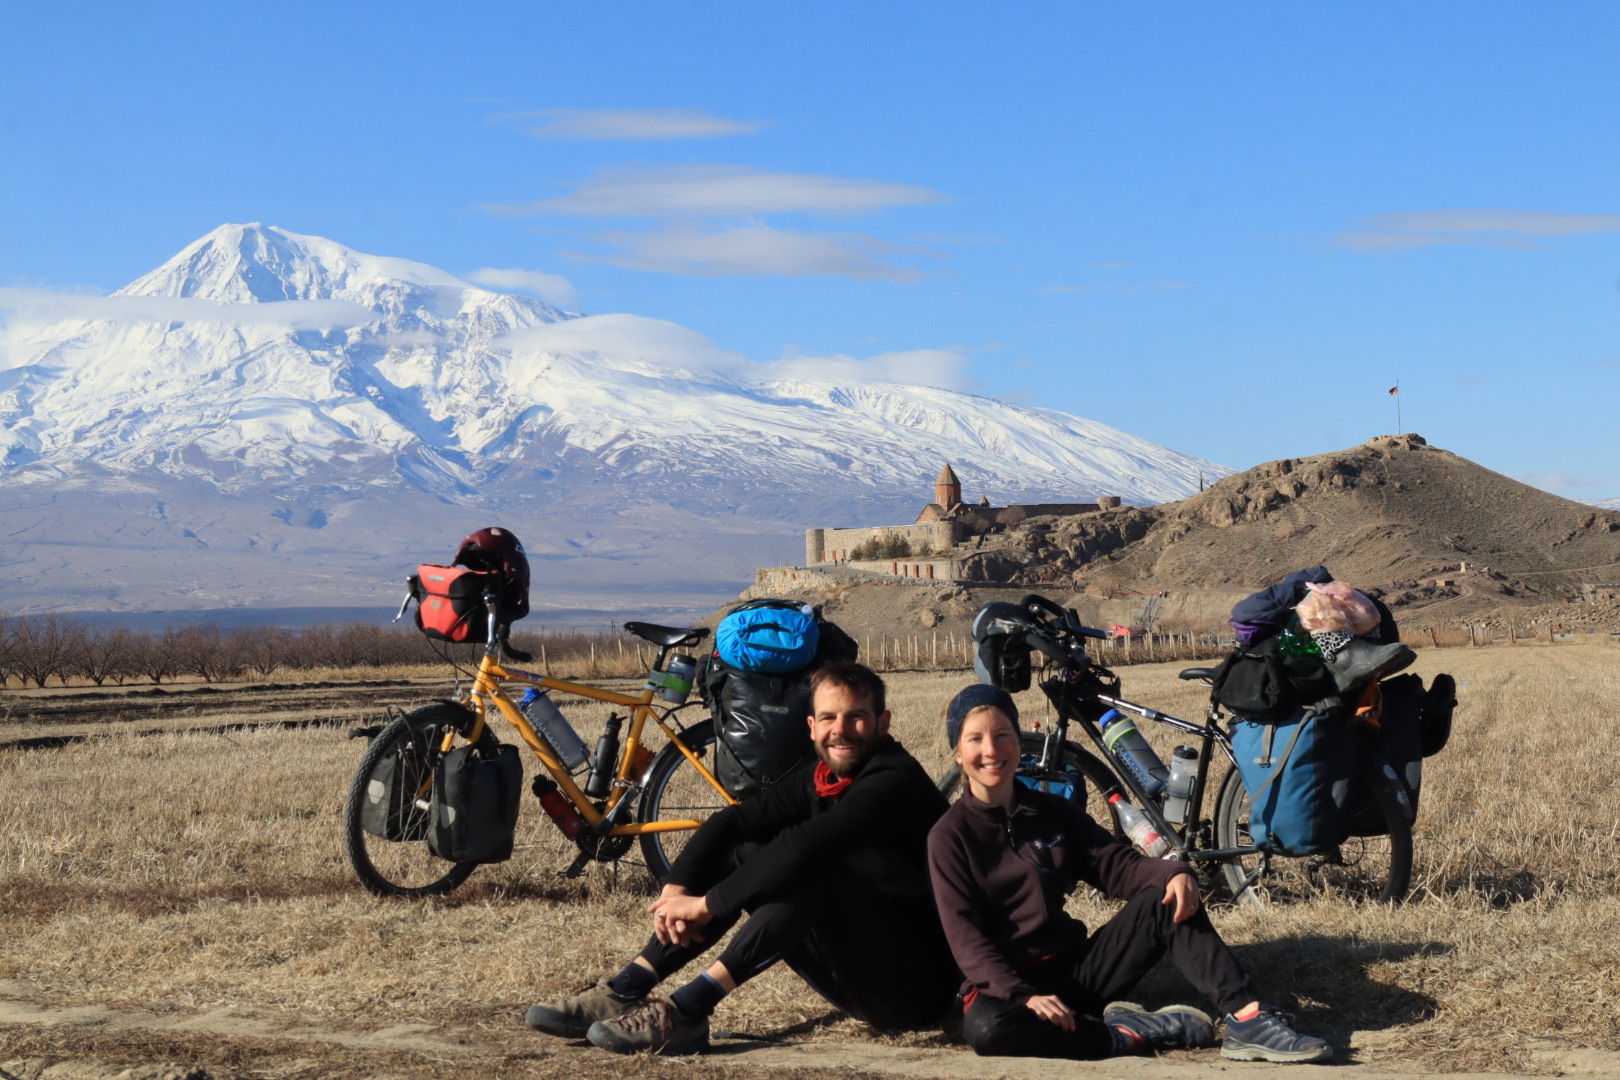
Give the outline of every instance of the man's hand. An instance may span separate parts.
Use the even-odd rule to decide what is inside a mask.
[[[1042,1019],[1055,1025],[1066,1031],[1075,1031],[1075,1013],[1057,995],[1036,995],[1025,1000],[1024,1005]]]
[[[704,935],[696,932],[697,928],[709,922],[711,918],[704,896],[693,896],[681,885],[665,885],[658,899],[647,908],[654,918],[654,934],[661,943],[684,946],[693,942],[705,940]]]
[[[1192,917],[1199,910],[1200,898],[1196,881],[1193,875],[1183,873],[1171,878],[1165,887],[1165,894],[1161,904],[1174,904],[1173,921],[1178,924],[1183,923]]]

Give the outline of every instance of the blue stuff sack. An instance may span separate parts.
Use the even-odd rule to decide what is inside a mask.
[[[820,626],[811,607],[789,601],[759,601],[734,610],[720,621],[716,634],[716,652],[725,663],[746,672],[781,673],[807,668],[815,657],[820,637]]]
[[[1233,751],[1240,774],[1251,799],[1248,830],[1257,849],[1295,856],[1317,853],[1342,843],[1348,836],[1347,805],[1357,754],[1356,737],[1347,719],[1339,712],[1313,716],[1296,709],[1280,722],[1263,722],[1237,715],[1231,721]]]

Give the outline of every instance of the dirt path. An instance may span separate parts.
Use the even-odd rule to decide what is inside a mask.
[[[980,1059],[965,1050],[909,1047],[857,1041],[799,1041],[772,1043],[718,1034],[710,1055],[676,1061],[615,1058],[588,1046],[534,1035],[515,1023],[499,1030],[406,1024],[357,1031],[256,1018],[229,1007],[200,1013],[160,1013],[93,1005],[65,1008],[40,1005],[18,997],[29,989],[26,983],[0,982],[0,1048],[0,1080],[202,1080],[206,1077],[406,1077],[492,1075],[517,1077],[712,1076],[736,1080],[809,1080],[813,1077],[892,1077],[907,1080],[1043,1080],[1066,1076],[1091,1080],[1167,1080],[1274,1075],[1279,1066],[1228,1062],[1208,1051],[1080,1064],[1038,1059]],[[1343,1052],[1331,1075],[1339,1080],[1511,1080],[1521,1073],[1438,1073],[1379,1058],[1376,1035]],[[1620,1078],[1620,1054],[1549,1047],[1532,1050],[1534,1075]]]

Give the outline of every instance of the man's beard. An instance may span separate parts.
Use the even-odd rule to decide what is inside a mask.
[[[818,757],[834,776],[840,779],[855,775],[871,756],[877,744],[878,738],[860,740],[844,740],[844,744],[856,747],[858,752],[854,760],[846,763],[835,763],[827,752],[827,745],[820,742],[814,743],[814,749]]]

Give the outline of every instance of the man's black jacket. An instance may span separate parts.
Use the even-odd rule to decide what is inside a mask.
[[[742,842],[752,841],[765,846],[705,893],[711,915],[722,918],[791,891],[796,884],[846,869],[867,880],[880,892],[900,900],[932,904],[927,869],[927,834],[948,805],[920,764],[890,738],[866,761],[842,795],[836,798],[817,796],[814,777],[816,762],[814,758],[753,798],[717,813],[699,828],[673,865],[668,882],[690,888],[699,880],[713,880],[712,868]]]

